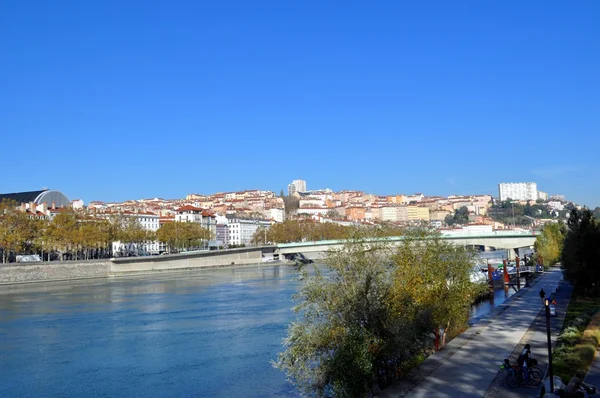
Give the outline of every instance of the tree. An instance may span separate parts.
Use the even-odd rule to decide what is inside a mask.
[[[211,232],[197,223],[189,222],[171,222],[163,224],[157,231],[156,234],[157,239],[163,242],[167,243],[169,253],[175,249],[181,250],[199,247],[204,240],[211,239]]]
[[[299,198],[298,198],[294,196],[286,196],[284,197],[283,197],[286,216],[287,215],[293,214],[298,210],[299,206]]]
[[[284,344],[285,348],[274,365],[287,373],[288,378],[309,396],[364,397],[375,383],[383,388],[401,366],[412,361],[433,343],[430,335],[434,332],[442,346],[447,335],[453,335],[466,326],[470,305],[477,294],[487,287],[473,284],[469,279],[473,264],[473,252],[453,245],[426,231],[418,231],[406,238],[396,251],[387,243],[369,241],[362,236],[348,242],[342,250],[329,252],[323,268],[302,269],[302,277],[306,282],[295,297],[298,319],[290,325]]]
[[[471,283],[470,276],[475,263],[474,252],[464,247],[454,245],[442,239],[437,235],[432,235],[426,232],[417,232],[405,238],[393,257],[395,266],[394,293],[397,311],[402,311],[406,304],[411,302],[416,304],[418,313],[416,317],[425,321],[436,336],[436,348],[444,347],[448,334],[452,337],[464,329],[468,318],[470,306],[476,298],[487,286]]]
[[[455,211],[454,217],[456,222],[460,224],[464,224],[468,223],[468,218],[469,212],[467,206],[463,206],[461,207]]]
[[[453,215],[447,214],[444,220],[447,225],[451,226],[455,224],[467,224],[468,222],[468,218],[469,212],[467,206],[463,206],[458,209],[456,209]]]
[[[3,201],[0,205],[0,246],[2,249],[2,263],[8,262],[10,253],[30,253],[33,247],[38,229],[38,225],[37,220],[29,219],[26,213],[17,209],[15,201]]]
[[[259,245],[266,244],[267,240],[267,236],[268,230],[265,226],[260,226],[254,233],[251,239],[251,244],[255,245]]]
[[[59,252],[60,259],[64,260],[66,254],[71,253],[76,249],[81,239],[78,232],[79,225],[78,222],[78,214],[70,209],[66,209],[55,216],[46,229],[44,239],[51,248]]]
[[[537,237],[534,245],[537,256],[541,256],[543,258],[544,262],[551,265],[559,261],[561,256],[564,238],[566,231],[564,224],[562,223],[556,223],[546,224],[543,228],[541,232]]]
[[[419,348],[415,324],[406,316],[407,312],[394,312],[390,306],[393,268],[390,262],[385,260],[385,246],[368,244],[363,240],[355,240],[346,245],[342,251],[329,253],[324,271],[316,267],[311,273],[303,270],[302,277],[307,281],[295,298],[299,303],[295,310],[300,318],[290,326],[285,344],[286,350],[280,354],[274,366],[286,372],[291,381],[308,395],[322,397],[365,397],[379,374],[387,373],[390,364],[409,358]]]
[[[580,211],[573,207],[570,213],[567,224],[567,231],[562,252],[562,265],[565,271],[565,278],[574,283],[577,288],[581,288],[585,293],[596,296],[600,296],[600,225],[588,208]]]

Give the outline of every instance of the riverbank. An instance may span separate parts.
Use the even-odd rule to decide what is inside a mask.
[[[0,285],[88,279],[150,274],[157,272],[178,272],[191,270],[266,264],[273,264],[273,262],[262,262],[266,255],[273,255],[274,246],[258,247],[238,248],[229,250],[185,253],[162,256],[153,256],[71,261],[0,265]]]
[[[482,397],[498,373],[498,365],[503,358],[507,358],[524,335],[540,310],[538,294],[540,286],[551,292],[561,276],[557,269],[539,276],[528,288],[523,288],[496,307],[489,314],[469,322],[469,328],[449,342],[441,351],[435,352],[393,385],[380,392],[376,396],[393,398],[406,396],[417,397],[452,397],[456,396],[471,397]]]
[[[88,279],[108,277],[111,264],[110,259],[104,260],[73,261],[63,262],[45,262],[26,264],[12,265],[0,265],[0,285],[29,283],[48,282]]]

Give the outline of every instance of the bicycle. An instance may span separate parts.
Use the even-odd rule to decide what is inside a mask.
[[[525,368],[525,372],[521,367],[517,365],[511,365],[508,359],[505,359],[504,363],[500,366],[502,370],[507,370],[507,374],[505,378],[505,383],[511,388],[515,388],[524,383],[529,386],[533,387],[537,386],[542,382],[543,374],[539,368]]]

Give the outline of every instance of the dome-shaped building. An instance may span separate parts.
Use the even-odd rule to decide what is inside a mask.
[[[13,200],[20,204],[27,203],[25,204],[34,203],[40,205],[45,203],[49,206],[53,205],[57,208],[68,207],[70,203],[69,199],[61,192],[57,190],[52,190],[44,189],[46,190],[24,192],[3,194],[0,194],[0,202],[4,200]]]

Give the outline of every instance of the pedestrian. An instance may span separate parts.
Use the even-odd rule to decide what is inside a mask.
[[[545,300],[545,292],[543,288],[542,287],[539,293],[539,295],[541,299],[543,305],[545,305],[544,298]]]

